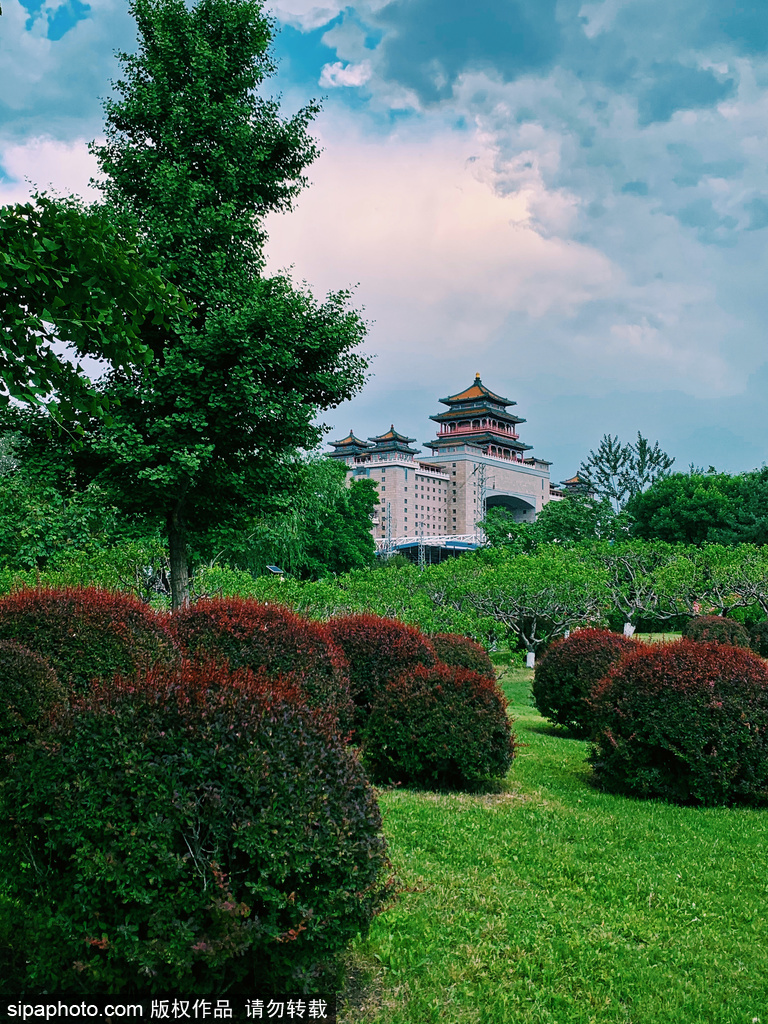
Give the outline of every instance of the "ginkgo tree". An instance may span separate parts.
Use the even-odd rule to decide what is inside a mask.
[[[138,28],[138,51],[119,55],[123,70],[106,105],[105,142],[91,147],[99,163],[103,203],[115,217],[134,223],[157,272],[183,295],[189,309],[165,323],[143,322],[138,337],[152,358],[116,366],[97,386],[98,396],[110,409],[110,421],[93,417],[75,459],[78,480],[99,482],[111,502],[128,513],[154,514],[169,545],[173,607],[188,603],[191,556],[222,523],[247,528],[265,495],[291,488],[296,451],[315,449],[323,435],[317,414],[355,395],[366,378],[366,359],[356,351],[366,327],[344,290],[317,300],[306,286],[296,287],[286,275],[264,275],[265,215],[289,209],[305,182],[304,171],[319,152],[307,129],[318,108],[313,103],[289,117],[281,116],[278,103],[262,95],[263,84],[275,69],[270,53],[273,24],[257,0],[131,0],[129,7]]]

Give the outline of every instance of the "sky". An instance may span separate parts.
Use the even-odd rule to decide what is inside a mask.
[[[439,399],[465,389],[478,373],[490,389],[517,402],[521,439],[552,464],[553,480],[568,478],[607,432],[629,442],[641,433],[676,458],[675,470],[693,466],[740,473],[768,462],[768,3],[736,0],[373,0],[342,6],[341,0],[270,0],[279,70],[270,85],[289,115],[315,97],[323,101],[313,132],[323,149],[292,212],[269,217],[268,267],[306,281],[318,296],[349,287],[370,328],[363,349],[371,358],[372,377],[358,398],[322,415],[331,439],[380,434],[392,424],[422,445],[435,434]],[[24,201],[33,185],[95,198],[87,183],[95,171],[86,144],[102,132],[102,102],[119,70],[114,51],[133,51],[137,40],[126,0],[2,0],[0,23],[0,203]]]

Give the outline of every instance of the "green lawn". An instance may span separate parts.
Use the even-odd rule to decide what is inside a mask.
[[[440,795],[399,790],[380,793],[392,858],[405,890],[396,905],[377,919],[368,940],[359,943],[349,956],[350,986],[342,1024],[463,1024],[467,1022],[530,1024],[768,1024],[768,809],[693,809],[603,795],[591,788],[585,758],[587,744],[565,737],[542,720],[529,702],[531,672],[509,669],[500,679],[511,702],[520,749],[506,783],[498,793],[483,795]]]

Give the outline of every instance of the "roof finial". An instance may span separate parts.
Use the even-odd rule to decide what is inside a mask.
[[[479,381],[480,379],[480,374],[478,373],[476,373],[475,378],[476,381]]]

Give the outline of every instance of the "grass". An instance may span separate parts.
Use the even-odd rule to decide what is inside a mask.
[[[512,770],[498,792],[479,795],[383,791],[380,796],[391,855],[404,889],[396,905],[377,918],[368,939],[357,944],[349,958],[350,984],[340,1021],[344,1024],[687,1024],[768,1024],[768,812],[751,809],[697,809],[609,796],[590,787],[585,744],[546,724],[530,704],[530,671],[510,668],[499,678],[510,700],[520,747]]]

